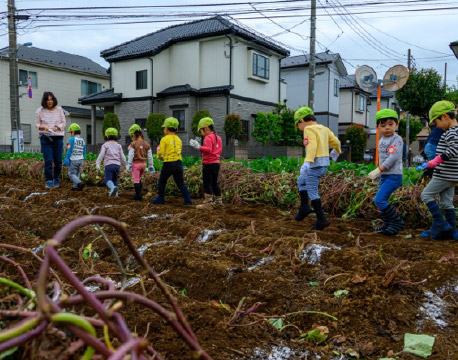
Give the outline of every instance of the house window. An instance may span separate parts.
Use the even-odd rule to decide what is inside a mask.
[[[81,95],[88,95],[96,93],[101,92],[101,85],[102,84],[93,82],[86,80],[81,80]]]
[[[147,89],[147,70],[136,71],[136,88],[137,90],[142,89]]]
[[[28,85],[27,80],[30,75],[32,83],[32,88],[38,88],[37,81],[37,74],[36,72],[19,69],[19,82],[22,83],[23,86],[27,86]]]
[[[270,59],[266,57],[256,53],[253,53],[253,75],[256,76],[266,79],[269,79]]]
[[[172,116],[176,118],[179,122],[179,125],[178,130],[181,131],[185,131],[185,111],[183,110],[173,110],[173,114]]]
[[[92,144],[92,126],[90,125],[86,125],[86,140],[87,144]]]
[[[139,119],[135,119],[135,123],[140,126],[143,130],[146,129],[146,123],[147,119],[145,118],[137,118]]]
[[[241,120],[242,127],[241,136],[241,140],[245,142],[247,142],[249,139],[249,121],[247,120]]]
[[[359,98],[358,110],[361,111],[361,112],[365,110],[366,106],[366,98],[360,95]]]
[[[24,143],[29,144],[31,143],[31,124],[21,124],[21,129],[23,132],[23,137]]]
[[[338,79],[334,79],[334,96],[337,97],[338,97],[339,89],[339,81]]]

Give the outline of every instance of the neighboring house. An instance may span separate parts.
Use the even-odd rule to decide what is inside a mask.
[[[319,123],[329,127],[336,135],[338,131],[339,115],[339,99],[340,77],[347,75],[347,71],[339,54],[325,52],[315,54],[316,63],[315,88],[315,93],[313,109]],[[281,61],[281,77],[286,81],[287,85],[286,95],[288,107],[295,109],[308,104],[309,68],[309,55],[300,55],[286,58]]]
[[[458,41],[453,41],[455,42],[451,42],[449,45],[454,54],[457,59],[458,59]]]
[[[35,112],[41,105],[42,94],[46,91],[52,91],[58,99],[58,105],[62,107],[66,115],[67,125],[75,121],[82,126],[82,137],[91,142],[91,122],[91,108],[78,104],[78,97],[102,90],[109,86],[109,77],[105,68],[85,57],[58,51],[47,50],[33,47],[19,46],[17,55],[18,59],[19,79],[25,87],[19,87],[19,94],[27,93],[27,79],[30,75],[32,82],[32,100],[26,94],[19,99],[21,128],[23,130],[25,147],[26,151],[39,151],[40,145],[38,134],[35,124]],[[0,52],[0,97],[1,101],[0,120],[0,151],[11,152],[11,128],[9,96],[10,98],[8,48],[2,48]],[[95,114],[100,123],[103,118],[103,112],[94,110]],[[97,135],[97,141],[102,141],[102,135]]]
[[[118,115],[121,125],[122,145],[130,142],[127,131],[131,124],[136,123],[144,127],[148,116],[151,112],[164,113],[166,117],[173,116],[180,120],[180,127],[177,134],[183,141],[183,154],[189,153],[188,141],[195,136],[191,133],[191,122],[196,110],[208,110],[215,121],[216,132],[225,140],[223,129],[225,115],[232,113],[239,114],[243,121],[243,129],[249,140],[248,144],[254,143],[251,137],[253,119],[256,113],[270,111],[285,95],[281,93],[282,85],[280,77],[280,60],[290,54],[287,50],[272,41],[244,26],[221,17],[217,16],[205,19],[168,27],[102,51],[101,56],[110,63],[111,89],[78,99],[82,105],[104,106],[106,111],[113,111]]]
[[[370,93],[360,88],[356,83],[354,75],[347,75],[340,78],[340,88],[339,111],[339,138],[343,138],[348,127],[355,125],[361,126],[363,128],[368,132],[369,126],[369,121],[367,105]]]

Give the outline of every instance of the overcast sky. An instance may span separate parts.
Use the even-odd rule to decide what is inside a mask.
[[[310,1],[271,1],[253,0],[250,5],[239,0],[222,1],[200,0],[185,1],[108,0],[89,1],[83,0],[16,0],[17,9],[29,9],[18,14],[31,14],[31,20],[18,22],[18,43],[32,42],[34,47],[62,51],[85,56],[108,68],[108,65],[100,56],[100,51],[129,40],[180,22],[194,20],[215,14],[230,13],[232,17],[255,30],[281,43],[291,51],[291,56],[309,52],[310,18]],[[354,67],[366,64],[374,68],[380,79],[389,67],[398,64],[407,65],[407,52],[410,47],[417,68],[435,68],[442,76],[447,62],[447,84],[458,86],[458,62],[448,44],[458,40],[458,1],[440,0],[317,0],[317,52],[328,50],[341,54],[349,74],[354,74]],[[183,7],[62,10],[59,8],[82,7],[166,5],[203,5],[216,3],[225,5]],[[8,46],[8,39],[5,13],[2,13],[0,47]],[[7,12],[7,1],[3,0],[1,11]],[[104,16],[116,16],[116,18],[100,19]],[[53,11],[44,8],[58,8]],[[71,15],[80,17],[70,19]]]

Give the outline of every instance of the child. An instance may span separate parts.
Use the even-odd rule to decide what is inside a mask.
[[[182,155],[181,157],[182,145],[182,140],[175,134],[178,128],[179,124],[178,120],[174,117],[170,117],[165,119],[163,126],[165,136],[161,139],[160,144],[157,148],[157,154],[158,158],[164,161],[158,183],[158,196],[152,199],[152,204],[165,204],[165,189],[168,178],[172,176],[177,186],[181,191],[184,197],[184,205],[192,205],[192,203],[188,189],[184,182],[183,174]]]
[[[80,179],[80,175],[82,171],[83,163],[86,153],[86,144],[84,140],[80,135],[81,133],[81,129],[79,125],[75,123],[70,125],[68,132],[72,135],[67,145],[67,151],[66,156],[64,160],[64,164],[68,167],[68,175],[70,179],[73,183],[72,191],[82,191],[84,187],[84,183]]]
[[[149,165],[149,173],[155,173],[151,148],[149,144],[144,139],[140,125],[134,124],[129,129],[129,133],[133,142],[128,146],[128,161],[126,169],[128,171],[132,170],[132,174],[134,182],[135,194],[132,199],[133,200],[142,201],[142,187],[141,178],[146,168],[146,160],[148,157]]]
[[[323,230],[330,225],[330,221],[326,218],[322,208],[321,200],[318,193],[319,182],[321,177],[325,174],[330,163],[329,156],[335,160],[341,152],[340,142],[333,132],[326,127],[317,123],[312,109],[306,106],[303,106],[295,112],[294,119],[296,127],[303,132],[304,139],[303,143],[306,148],[306,156],[303,164],[300,170],[300,175],[297,181],[301,202],[299,211],[295,218],[299,222],[312,212],[308,202],[309,197],[317,218],[316,223],[311,230]],[[335,149],[329,155],[329,146],[331,146]]]
[[[222,152],[222,139],[215,133],[214,126],[214,121],[208,117],[200,119],[198,126],[198,130],[204,139],[204,143],[202,147],[197,140],[191,139],[189,143],[193,148],[202,152],[202,157],[203,169],[202,169],[204,193],[205,198],[202,204],[195,207],[198,209],[204,209],[212,207],[212,202],[216,205],[222,205],[221,189],[218,185],[218,176],[220,168],[220,164],[219,159]]]
[[[429,112],[430,124],[436,124],[437,127],[445,131],[441,137],[436,150],[437,157],[427,163],[428,168],[435,169],[432,178],[421,194],[422,201],[425,202],[433,218],[432,224],[429,230],[424,231],[420,236],[423,237],[430,237],[434,239],[449,239],[458,240],[458,234],[456,230],[456,213],[453,201],[455,187],[458,183],[458,123],[456,118],[455,107],[452,102],[443,100],[435,103],[431,108]],[[440,205],[444,210],[445,216],[445,220],[435,199],[435,195],[439,195]]]
[[[402,138],[398,135],[395,132],[399,125],[397,112],[391,109],[384,109],[376,112],[376,125],[382,136],[378,144],[379,160],[379,164],[378,168],[369,173],[368,177],[374,181],[380,176],[380,184],[379,189],[374,200],[375,205],[379,208],[383,222],[382,226],[375,228],[374,230],[384,235],[389,236],[395,235],[405,227],[403,220],[400,218],[396,211],[388,201],[392,193],[402,185],[403,173],[402,164],[403,142]]]
[[[106,141],[102,146],[100,153],[96,161],[96,166],[97,170],[100,170],[100,164],[104,158],[104,181],[107,187],[110,189],[109,196],[118,196],[118,178],[121,166],[127,166],[127,162],[123,153],[122,146],[117,142],[118,138],[118,131],[114,128],[108,128],[105,132],[105,139]]]

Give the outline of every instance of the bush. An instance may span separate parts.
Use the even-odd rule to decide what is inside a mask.
[[[356,125],[352,125],[347,129],[345,137],[345,141],[350,140],[351,150],[351,158],[353,162],[364,161],[364,155],[367,143],[368,135],[364,130],[364,129]]]
[[[410,143],[414,142],[417,138],[417,135],[420,133],[424,126],[420,119],[411,116],[409,122],[409,139]],[[400,136],[404,139],[405,139],[406,135],[406,119],[407,118],[403,117],[399,120],[399,125],[398,132]]]
[[[192,133],[197,136],[200,136],[199,132],[197,130],[199,121],[203,118],[206,117],[211,117],[211,116],[208,110],[200,110],[196,112],[192,120],[191,129],[192,129]]]
[[[282,127],[283,123],[282,116],[278,114],[270,113],[266,113],[258,112],[254,124],[254,129],[252,134],[256,141],[260,142],[264,145],[271,144],[279,145],[282,141]]]
[[[228,139],[240,139],[240,136],[242,132],[242,125],[240,115],[233,113],[226,116],[224,124],[224,131]]]
[[[120,133],[120,123],[117,114],[109,112],[104,115],[103,123],[102,124],[102,128],[103,136],[105,136],[105,130],[112,127],[112,128],[116,128]]]
[[[146,124],[147,134],[152,144],[155,142],[159,144],[160,140],[163,135],[163,130],[162,126],[164,122],[165,118],[165,115],[160,113],[152,113],[148,116]]]

